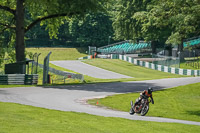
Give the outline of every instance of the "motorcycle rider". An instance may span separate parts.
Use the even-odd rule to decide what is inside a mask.
[[[146,99],[148,99],[150,96],[152,104],[154,104],[153,96],[152,95],[153,90],[150,86],[148,89],[149,90],[144,90],[144,91],[140,93],[140,97],[137,99],[136,100],[135,105],[134,103],[133,110],[137,104],[140,103],[143,98]]]

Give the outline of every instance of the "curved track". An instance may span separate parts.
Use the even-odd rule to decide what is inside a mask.
[[[85,100],[96,97],[102,97],[115,94],[141,91],[145,89],[149,86],[155,87],[157,91],[158,90],[187,84],[196,83],[200,81],[200,77],[190,77],[188,78],[174,78],[154,80],[129,82],[111,83],[88,84],[82,85],[75,85],[48,87],[42,87],[10,88],[0,88],[0,101],[5,102],[10,102],[17,103],[39,107],[58,110],[67,111],[82,112],[90,114],[108,117],[117,117],[135,120],[153,121],[160,122],[181,123],[185,124],[200,125],[200,122],[197,122],[181,120],[153,117],[143,117],[135,115],[131,117],[128,112],[123,112],[111,110],[90,105],[87,104]]]
[[[67,60],[63,61],[53,61],[49,62],[51,63],[60,67],[61,67],[72,70],[76,72],[96,78],[105,79],[111,79],[128,78],[134,78],[129,76],[128,76],[117,73],[110,71],[97,67],[84,63],[78,60]]]

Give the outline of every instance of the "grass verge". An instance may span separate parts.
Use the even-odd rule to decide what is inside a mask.
[[[77,58],[87,56],[85,53],[86,49],[87,48],[48,48],[44,47],[46,48],[26,48],[26,51],[30,52],[34,54],[35,53],[41,53],[41,55],[39,57],[39,63],[43,64],[44,59],[50,51],[51,52],[53,53],[50,56],[50,61],[63,60],[76,60]]]
[[[165,90],[164,90],[153,92],[153,95],[155,103],[154,105],[150,104],[150,109],[148,113],[147,112],[147,116],[152,116],[170,118],[186,120],[196,121],[200,122],[200,101],[199,103],[200,95],[200,83],[196,83],[196,84],[187,85],[185,86],[181,86]],[[128,112],[130,109],[130,102],[131,100],[135,101],[135,99],[139,97],[139,93],[131,93],[127,94],[122,94],[111,96],[101,99],[95,99],[87,101],[91,104],[96,104],[97,100],[98,102],[98,106],[105,106],[110,108],[124,111]]]
[[[44,59],[50,51],[51,52],[53,53],[50,56],[50,61],[61,60],[75,60],[80,57],[86,56],[86,53],[85,55],[86,48],[26,48],[26,51],[29,53],[33,53],[31,55],[35,53],[41,53],[41,55],[39,57],[39,63],[42,64],[43,64]],[[64,84],[64,80],[58,80],[63,78],[63,76],[56,75],[52,73],[50,73],[51,77],[51,79],[55,79],[54,85],[55,84]],[[59,67],[50,63],[50,65],[49,66],[58,70],[69,72],[75,73],[77,73],[70,70]],[[42,81],[43,73],[41,72],[39,72],[39,78],[38,85],[42,85]],[[67,80],[67,84],[71,83],[75,83],[75,84],[80,81],[74,80]],[[28,55],[26,56],[29,58],[30,58],[29,55]],[[43,70],[41,69],[40,69],[41,71]]]
[[[85,60],[84,63],[85,63],[102,68],[108,70],[122,74],[133,77],[135,78],[131,79],[132,81],[135,80],[149,80],[154,79],[171,78],[186,77],[186,76],[174,74],[162,72],[155,70],[150,69],[143,67],[132,64],[128,62],[116,59],[96,59],[92,60]]]
[[[0,85],[0,88],[7,88],[20,87],[34,87],[36,85]]]
[[[92,77],[85,75],[84,76],[85,83],[92,83],[109,82],[121,82],[132,81],[149,80],[153,79],[172,78],[185,77],[187,76],[173,74],[162,72],[154,70],[139,66],[131,64],[131,63],[120,60],[110,59],[95,59],[91,60],[84,60],[83,62],[88,64],[102,68],[108,70],[115,72],[133,77],[134,78],[110,79],[100,79]],[[58,70],[70,72],[77,73],[70,70],[56,66],[57,65],[50,64],[50,66]]]
[[[146,128],[143,127],[148,127],[148,132],[151,133],[178,133],[176,132],[186,133],[190,132],[197,133],[199,132],[199,126],[181,124],[171,123],[145,122],[147,121],[136,121],[128,120],[120,118],[115,118],[96,116],[83,113],[65,112],[40,108],[29,106],[22,105],[11,103],[4,103],[0,102],[0,132],[19,133],[25,132],[32,133],[40,132],[43,133],[62,133],[66,132],[81,133],[121,133],[129,133],[135,132],[139,133],[146,132]]]
[[[183,76],[167,73],[157,71],[134,65],[130,63],[124,61],[118,60],[94,59],[96,60],[84,60],[84,62],[101,68],[119,73],[130,76],[134,77],[135,78],[127,79],[99,79],[84,75],[85,82],[88,83],[108,82],[118,82],[131,81],[146,80],[155,79],[168,78],[183,77]],[[38,48],[27,48],[26,50],[29,52],[36,53],[34,52],[41,53],[42,53],[39,58],[39,62],[42,64],[43,64],[43,60],[46,55],[51,51],[52,51],[52,55],[50,57],[50,61],[57,60],[75,60],[80,57],[86,56],[85,51],[85,49],[81,48]],[[52,64],[50,64],[50,67],[52,67],[58,70],[70,72],[76,73],[73,71],[56,66]],[[40,84],[42,83],[40,82],[39,82]],[[57,76],[52,76],[55,77]]]

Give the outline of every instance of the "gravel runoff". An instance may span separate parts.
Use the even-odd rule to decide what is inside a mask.
[[[103,79],[111,79],[128,78],[134,78],[129,76],[128,76],[117,73],[110,71],[100,68],[84,63],[78,60],[72,60],[74,61],[70,60],[72,61],[68,60],[70,61],[51,61],[50,63],[54,64],[54,65],[62,67],[67,69],[72,70],[76,72],[96,78]]]
[[[135,115],[132,116],[127,112],[116,111],[104,108],[93,106],[86,103],[87,99],[102,97],[117,94],[135,92],[142,91],[150,86],[155,88],[157,90],[169,88],[187,84],[196,83],[200,81],[200,77],[190,77],[188,78],[174,78],[154,80],[142,81],[123,82],[115,83],[106,83],[92,84],[76,85],[58,86],[52,87],[54,86],[44,87],[29,87],[7,88],[0,88],[0,101],[5,102],[10,102],[17,103],[39,107],[58,110],[65,111],[70,111],[79,112],[108,117],[117,117],[134,120],[153,121],[159,122],[178,123],[196,125],[200,126],[200,122],[173,119],[156,117],[141,116]]]

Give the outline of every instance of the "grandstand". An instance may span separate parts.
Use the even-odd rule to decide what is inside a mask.
[[[97,49],[97,52],[99,52],[103,54],[112,54],[110,53],[117,54],[124,54],[137,53],[135,52],[143,49],[149,49],[151,48],[151,44],[149,43],[140,41],[139,43],[133,43],[130,41],[124,41],[122,42],[113,44],[101,47]]]
[[[134,43],[130,41],[123,41],[118,43],[117,43],[101,47],[98,48],[97,51],[98,52],[102,54],[128,54],[137,53],[142,51],[151,49],[151,43],[147,42],[141,41],[138,43]],[[184,49],[186,47],[199,47],[200,45],[200,36],[196,37],[190,38],[186,40],[184,40],[183,45]]]
[[[195,47],[200,46],[200,36],[196,37],[190,38],[184,41],[183,43],[183,47]]]

